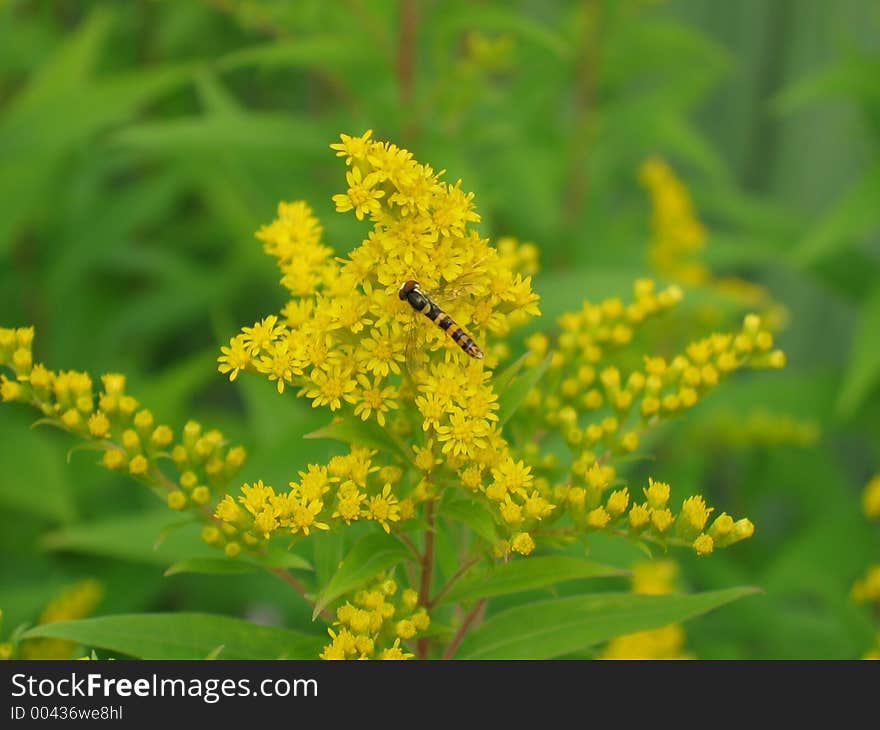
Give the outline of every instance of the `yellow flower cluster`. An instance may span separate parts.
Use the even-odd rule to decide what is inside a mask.
[[[851,590],[851,599],[857,602],[874,603],[880,603],[880,565],[875,565],[868,568],[864,576],[856,581]]]
[[[776,413],[760,408],[744,416],[732,411],[725,411],[717,414],[703,435],[708,440],[723,443],[726,447],[739,448],[753,446],[778,446],[786,444],[801,447],[813,446],[818,440],[822,431],[819,425],[814,419],[799,419],[784,413]]]
[[[398,597],[398,585],[392,578],[381,575],[337,609],[334,623],[335,629],[327,629],[332,641],[322,650],[320,658],[325,660],[360,659],[402,660],[414,657],[400,643],[409,642],[428,629],[430,625],[430,619],[425,609],[419,606],[419,597],[416,591],[405,588]]]
[[[864,514],[871,519],[880,518],[880,473],[871,479],[865,487],[862,494],[862,506]]]
[[[612,660],[656,660],[687,659],[692,658],[683,650],[686,638],[683,627],[679,624],[671,624],[664,627],[615,637],[606,646],[598,658]],[[632,593],[658,595],[672,593],[675,589],[675,580],[679,572],[677,564],[669,559],[637,563],[632,568]]]
[[[291,384],[316,407],[326,407],[338,416],[372,420],[406,444],[398,466],[415,466],[424,477],[412,492],[415,502],[433,498],[432,484],[464,472],[472,490],[491,469],[506,470],[512,462],[498,424],[498,396],[493,387],[490,368],[509,353],[501,338],[539,312],[530,277],[537,267],[537,248],[506,237],[494,247],[469,226],[480,219],[473,209],[472,194],[441,180],[441,174],[414,160],[411,153],[392,144],[372,140],[370,131],[359,137],[344,136],[332,147],[348,166],[346,191],[333,197],[338,212],[353,211],[358,219],[369,218],[373,225],[366,239],[344,259],[334,259],[321,241],[321,227],[305,203],[281,203],[278,218],[258,233],[266,251],[277,259],[290,299],[281,311],[245,328],[220,350],[219,370],[234,380],[240,371],[255,372],[275,382],[280,393]],[[232,498],[225,501],[217,515],[229,525],[242,520],[250,534],[269,533],[283,526],[296,532],[303,521],[287,517],[291,507],[280,502],[294,498],[298,510],[313,510],[316,522],[326,526],[334,518],[348,522],[373,513],[363,499],[395,504],[396,480],[388,478],[373,495],[360,486],[351,495],[341,478],[330,495],[303,500],[248,485],[239,503],[253,505],[240,514]],[[421,316],[397,295],[402,283],[417,282],[487,352],[484,360],[471,359],[444,331]],[[251,527],[250,519],[270,528]]]
[[[333,259],[321,240],[321,227],[305,203],[281,204],[278,218],[258,233],[266,251],[277,259],[290,299],[281,312],[243,329],[222,351],[218,368],[233,380],[241,370],[258,373],[276,382],[279,391],[291,384],[316,407],[325,406],[342,418],[375,419],[399,444],[397,479],[382,479],[369,490],[342,475],[325,483],[326,492],[303,495],[296,483],[282,495],[262,484],[244,486],[241,497],[224,499],[216,516],[251,542],[282,528],[295,534],[328,527],[335,520],[371,519],[372,511],[363,500],[381,498],[383,506],[408,497],[412,511],[447,485],[463,487],[490,507],[502,532],[496,554],[532,553],[536,535],[567,512],[579,530],[609,529],[667,542],[686,543],[701,555],[752,535],[752,523],[721,514],[706,531],[710,508],[687,500],[675,515],[664,500],[634,500],[626,488],[603,493],[617,482],[608,460],[637,451],[642,434],[661,420],[690,408],[728,374],[741,367],[782,367],[785,359],[756,315],[747,316],[741,331],[698,340],[675,358],[632,356],[629,347],[639,326],[675,306],[683,296],[676,286],[657,291],[652,280],[637,280],[631,303],[614,297],[562,316],[555,352],[545,334],[530,336],[524,366],[531,369],[549,359],[549,375],[529,393],[522,412],[537,438],[511,450],[499,426],[499,401],[490,368],[510,354],[501,338],[538,311],[529,276],[538,268],[536,248],[503,238],[495,249],[468,227],[478,219],[471,197],[393,144],[373,141],[369,132],[330,146],[346,161],[348,190],[333,197],[338,210],[373,222],[368,238],[345,259]],[[439,328],[419,316],[396,295],[401,283],[415,279],[426,291],[450,294],[450,312],[487,351],[486,360],[471,359]],[[540,430],[559,432],[575,453],[568,477],[560,480],[554,457],[540,454]],[[414,467],[421,475],[414,487],[406,475]],[[677,204],[682,216],[690,210],[688,200]]]
[[[648,247],[648,256],[651,267],[662,277],[689,287],[702,287],[711,291],[715,298],[754,311],[759,311],[771,332],[780,329],[789,318],[785,306],[774,301],[765,287],[735,276],[716,276],[703,261],[702,257],[708,237],[706,229],[700,221],[687,187],[664,160],[655,157],[647,160],[640,166],[639,181],[651,197],[651,236]],[[722,314],[710,300],[698,306],[698,318],[704,322],[717,321]]]
[[[530,278],[518,270],[534,257],[533,248],[520,253],[514,246],[496,250],[469,225],[480,219],[473,209],[472,194],[440,179],[441,174],[413,160],[411,153],[392,144],[372,140],[370,131],[359,137],[341,136],[341,142],[331,146],[348,166],[346,191],[334,196],[337,212],[353,211],[358,219],[369,218],[373,225],[368,237],[344,259],[330,258],[331,250],[321,243],[321,227],[305,202],[280,204],[277,219],[257,232],[267,252],[276,258],[291,298],[280,312],[242,330],[222,351],[219,369],[233,379],[243,370],[259,373],[276,382],[279,391],[294,383],[315,407],[326,406],[332,411],[349,408],[364,420],[374,418],[383,426],[387,413],[415,395],[402,388],[400,375],[407,360],[414,371],[444,359],[429,356],[438,351],[449,361],[462,363],[468,358],[443,331],[424,320],[418,322],[410,305],[397,296],[401,284],[412,279],[439,301],[451,299],[450,314],[481,343],[491,336],[503,336],[538,310]],[[449,403],[448,415],[467,411],[465,402]]]
[[[243,543],[251,547],[281,531],[287,534],[308,536],[312,530],[328,530],[331,524],[348,524],[363,520],[376,522],[388,533],[392,524],[413,517],[414,508],[412,499],[399,500],[391,487],[397,486],[403,474],[399,467],[391,465],[381,466],[373,460],[377,452],[355,446],[348,455],[334,456],[326,465],[310,464],[306,471],[300,471],[298,480],[289,483],[289,490],[279,491],[261,481],[251,484],[244,484],[237,499],[227,494],[216,508],[215,515],[222,523],[222,530],[214,526],[205,527],[203,538],[210,543],[225,540],[224,550],[232,558],[239,553]]]
[[[559,506],[553,520],[568,512],[577,530],[607,529],[662,542],[688,543],[701,556],[751,536],[754,526],[747,520],[735,520],[721,513],[705,531],[710,511],[700,496],[685,500],[677,516],[669,508],[669,486],[649,479],[644,501],[622,486],[611,462],[638,450],[642,435],[662,422],[692,407],[730,373],[742,367],[783,367],[785,354],[773,348],[773,338],[755,314],[746,317],[740,332],[715,335],[693,342],[672,359],[647,356],[630,347],[635,329],[648,317],[669,309],[681,299],[681,290],[674,286],[655,293],[652,280],[640,280],[635,283],[634,299],[629,305],[614,297],[597,304],[585,302],[581,311],[561,316],[557,350],[549,355],[549,373],[527,396],[525,407],[517,419],[523,425],[525,462],[530,487],[547,502]],[[572,460],[566,468],[541,453],[541,442],[551,438],[558,433],[572,451]],[[535,365],[550,354],[550,339],[541,334],[530,337],[527,364]],[[501,512],[507,522],[515,514]]]
[[[0,395],[4,401],[26,403],[38,409],[43,417],[40,422],[51,424],[89,441],[103,453],[101,462],[106,468],[128,474],[154,489],[173,510],[194,509],[204,512],[237,473],[245,460],[245,451],[241,446],[229,447],[222,433],[216,429],[206,430],[196,421],[188,421],[177,438],[170,426],[157,422],[152,412],[126,391],[126,377],[116,373],[102,375],[98,389],[88,373],[73,371],[53,371],[33,361],[32,348],[34,328],[0,329],[0,365],[12,368],[15,378],[0,375]],[[178,476],[176,482],[170,480],[158,464],[162,459],[169,459],[177,466]]]
[[[856,602],[880,605],[880,565],[873,565],[868,567],[864,575],[855,581],[850,592],[851,599]],[[870,519],[880,518],[880,473],[869,480],[863,491],[861,501],[864,514]],[[880,660],[880,635],[878,635],[875,645],[862,657],[865,659]]]
[[[0,661],[4,660],[8,660],[12,658],[14,653],[14,648],[12,642],[0,642]],[[2,629],[3,617],[3,612],[0,608],[0,629]]]
[[[86,579],[61,590],[44,609],[37,622],[41,625],[62,621],[81,619],[90,616],[103,597],[103,586],[95,579]],[[20,646],[20,659],[70,659],[77,646],[77,642],[60,639],[40,638],[23,641]]]
[[[639,176],[640,183],[649,191],[652,201],[652,237],[648,253],[652,265],[661,275],[684,284],[695,285],[704,283],[710,278],[709,270],[699,261],[699,255],[706,243],[707,233],[697,217],[689,191],[677,177],[666,162],[658,158],[651,158],[642,164]]]

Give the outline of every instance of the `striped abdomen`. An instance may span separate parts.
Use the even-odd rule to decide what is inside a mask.
[[[417,282],[411,280],[404,283],[399,290],[399,298],[406,301],[417,311],[423,314],[443,330],[448,333],[460,348],[471,357],[480,359],[484,357],[484,353],[471,337],[466,334],[460,326],[447,314],[427,295],[421,290]]]

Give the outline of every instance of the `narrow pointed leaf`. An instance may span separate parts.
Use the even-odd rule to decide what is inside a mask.
[[[480,576],[464,581],[450,590],[444,597],[442,602],[456,602],[517,593],[540,588],[547,588],[563,582],[585,578],[620,576],[626,573],[617,568],[570,556],[539,556],[530,558],[519,559],[500,565],[487,576]]]
[[[548,368],[552,358],[552,353],[548,353],[541,362],[518,377],[512,380],[498,393],[500,406],[498,415],[500,425],[505,424],[514,414],[522,404],[530,390],[538,383]]]
[[[345,557],[325,588],[319,595],[314,608],[313,619],[329,604],[337,598],[363,584],[378,574],[410,558],[411,554],[397,538],[386,534],[374,534],[361,539]]]
[[[627,593],[605,593],[542,601],[512,608],[493,616],[464,640],[455,656],[460,659],[548,659],[579,651],[617,636],[660,627],[692,618],[725,604],[756,592],[753,587],[739,587],[725,590],[689,595],[647,595]]]
[[[147,614],[125,614],[51,623],[35,627],[24,633],[23,638],[49,637],[69,640],[142,659],[201,659],[212,654],[222,645],[222,659],[316,659],[324,640],[321,636],[305,634],[278,627],[265,626],[226,616],[200,613],[151,613]]]

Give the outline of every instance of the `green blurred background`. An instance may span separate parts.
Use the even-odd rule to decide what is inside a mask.
[[[761,283],[788,314],[778,340],[789,356],[787,370],[735,378],[656,439],[653,469],[679,493],[702,491],[725,510],[750,517],[759,528],[750,542],[703,560],[681,556],[685,587],[695,591],[751,583],[765,591],[688,625],[688,650],[702,658],[856,658],[875,641],[876,625],[868,610],[847,598],[852,581],[880,557],[880,530],[861,514],[858,494],[880,465],[880,8],[873,0],[599,1],[360,0],[116,2],[0,2],[0,325],[37,325],[36,354],[50,367],[126,372],[133,392],[163,420],[178,426],[191,415],[219,427],[250,451],[244,477],[284,483],[304,464],[324,457],[331,447],[299,437],[322,422],[292,397],[279,398],[270,384],[245,377],[232,386],[215,372],[217,347],[238,329],[284,303],[277,272],[252,235],[282,200],[307,199],[325,226],[327,240],[341,255],[358,243],[366,230],[351,217],[334,214],[330,196],[342,188],[342,167],[327,147],[342,131],[394,140],[475,192],[484,234],[536,241],[544,264],[535,286],[543,298],[544,323],[584,299],[629,294],[632,279],[649,273],[650,201],[638,182],[638,166],[653,154],[666,158],[689,188],[709,235],[704,260],[714,273]],[[195,548],[177,533],[152,550],[169,514],[146,491],[96,466],[88,452],[66,456],[71,440],[44,429],[29,430],[34,415],[17,406],[0,408],[0,604],[5,614],[3,633],[35,617],[60,587],[93,575],[106,586],[99,613],[183,609],[213,611],[305,626],[308,611],[268,577],[161,576],[166,565]],[[720,319],[734,322],[743,312],[738,302],[697,289],[688,292],[695,338],[705,305]],[[771,426],[747,428],[757,417]]]

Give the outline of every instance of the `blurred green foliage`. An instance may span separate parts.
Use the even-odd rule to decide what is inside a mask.
[[[636,178],[640,162],[654,154],[668,159],[687,183],[710,234],[705,259],[714,272],[763,284],[788,311],[788,326],[778,337],[790,360],[787,371],[736,379],[656,440],[654,472],[680,489],[704,492],[730,512],[749,515],[759,529],[752,540],[708,559],[684,558],[685,583],[695,591],[754,584],[764,592],[688,624],[689,649],[700,658],[856,658],[871,644],[876,628],[866,610],[848,601],[850,583],[880,554],[880,532],[859,513],[858,492],[880,465],[880,11],[871,0],[748,0],[743,2],[615,0],[484,2],[415,0],[108,2],[0,2],[0,324],[37,326],[37,351],[51,367],[126,372],[133,391],[164,420],[178,424],[191,415],[221,428],[251,453],[243,478],[283,482],[329,446],[300,437],[320,425],[306,406],[253,379],[229,385],[214,370],[219,342],[282,302],[276,269],[252,236],[280,200],[307,199],[326,227],[326,240],[344,253],[364,234],[350,216],[335,216],[329,197],[341,187],[327,146],[342,131],[395,140],[475,192],[483,233],[536,241],[545,267],[536,284],[547,323],[582,300],[621,294],[648,269],[649,206]],[[208,611],[308,628],[309,607],[290,599],[284,585],[260,575],[162,577],[168,563],[199,554],[181,534],[154,552],[153,543],[168,519],[141,489],[94,466],[87,452],[64,457],[71,442],[53,433],[28,429],[31,413],[0,409],[0,594],[5,630],[35,618],[57,588],[91,575],[106,585],[101,615],[129,611]],[[748,437],[737,428],[761,409],[820,427],[814,443]],[[595,555],[620,566],[637,557],[629,546],[596,541]],[[742,313],[728,301],[724,316]]]

